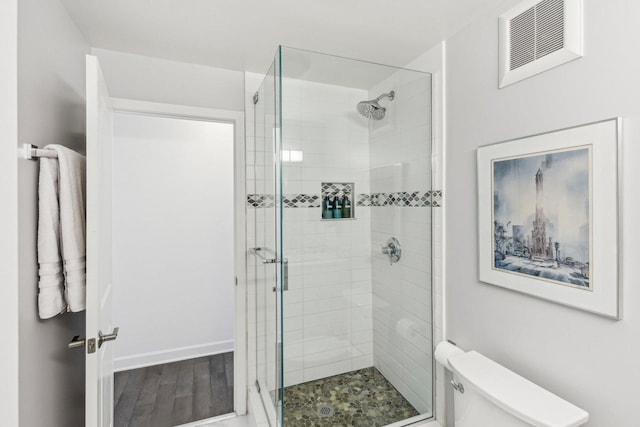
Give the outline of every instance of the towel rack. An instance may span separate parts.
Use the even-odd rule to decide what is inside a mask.
[[[58,158],[56,150],[44,149],[40,149],[36,146],[31,144],[23,144],[23,155],[24,159],[32,160],[36,160],[41,157],[52,158]]]

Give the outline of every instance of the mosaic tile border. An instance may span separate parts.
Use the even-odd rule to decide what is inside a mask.
[[[431,191],[431,201],[432,207],[442,207],[443,196],[442,191],[443,190],[433,190],[435,191]]]
[[[274,196],[267,194],[247,194],[247,206],[255,208],[270,208],[274,207]]]
[[[356,206],[369,207],[382,207],[386,206],[405,207],[442,207],[443,195],[442,189],[441,190],[425,191],[405,192],[358,194],[355,196]],[[283,200],[284,208],[317,208],[321,207],[321,196],[317,194],[285,194]],[[247,194],[247,205],[252,208],[270,208],[275,206],[274,195],[256,194]],[[326,192],[332,196],[344,194],[345,189],[335,187]]]
[[[432,204],[431,195],[432,191],[421,192],[423,191],[418,191],[414,192],[405,192],[383,193],[359,194],[356,202],[357,206],[373,206],[377,207],[384,206],[413,207],[430,207]]]
[[[292,195],[284,195],[283,199],[283,203],[285,208],[317,208],[321,207],[321,200],[319,195],[303,194],[296,194]]]
[[[321,193],[323,198],[326,194],[332,197],[338,196],[341,199],[345,194],[351,199],[353,199],[354,187],[354,183],[347,183],[325,182],[321,182]]]

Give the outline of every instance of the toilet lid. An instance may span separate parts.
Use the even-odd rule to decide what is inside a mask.
[[[496,405],[519,419],[537,426],[552,427],[574,427],[585,423],[589,417],[587,412],[570,403],[482,355],[474,351],[452,355],[447,359],[454,372],[471,385],[474,389]]]

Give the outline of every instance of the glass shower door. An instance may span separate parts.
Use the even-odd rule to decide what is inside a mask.
[[[277,60],[276,85],[282,132],[275,140],[279,148],[276,193],[280,246],[278,253],[289,262],[280,266],[282,325],[284,385],[284,426],[339,426],[374,427],[406,425],[429,419],[433,414],[433,376],[431,302],[431,209],[433,197],[431,189],[431,78],[430,74],[283,47]]]
[[[279,425],[281,399],[281,346],[279,321],[281,308],[278,281],[281,265],[278,250],[277,231],[278,227],[277,198],[277,138],[279,134],[279,126],[276,91],[275,64],[269,71],[255,97],[255,134],[253,150],[253,181],[249,170],[249,179],[253,187],[250,191],[255,209],[255,240],[252,245],[250,263],[254,263],[256,318],[256,384],[271,426]]]

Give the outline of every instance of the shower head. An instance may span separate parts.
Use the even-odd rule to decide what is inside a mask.
[[[380,106],[379,101],[384,98],[394,99],[395,95],[395,91],[391,91],[388,93],[383,94],[373,100],[358,102],[357,109],[358,113],[367,118],[375,120],[379,120],[383,119],[387,108]]]

